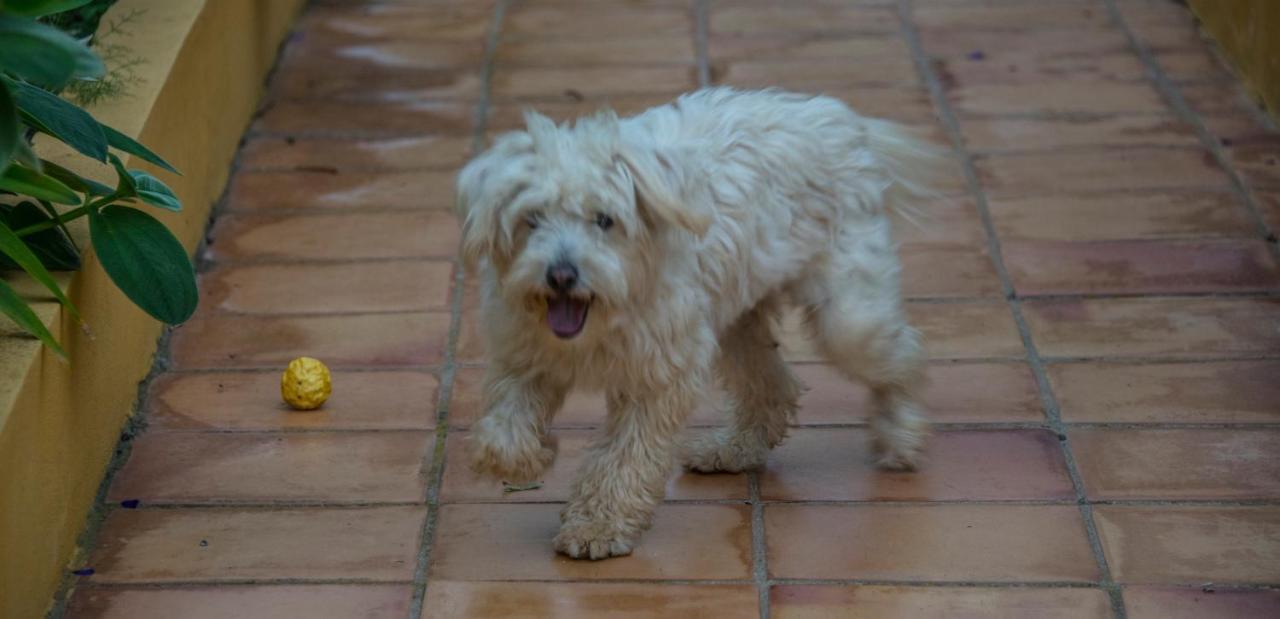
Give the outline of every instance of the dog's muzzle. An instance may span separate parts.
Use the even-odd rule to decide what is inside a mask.
[[[590,298],[582,298],[577,289],[578,271],[574,265],[566,262],[559,262],[547,268],[546,281],[553,294],[547,298],[547,322],[553,333],[561,339],[570,339],[579,334],[585,326],[590,303]]]

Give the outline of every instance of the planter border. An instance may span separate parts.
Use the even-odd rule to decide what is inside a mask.
[[[24,277],[14,275],[13,282],[26,297],[72,358],[68,365],[7,323],[0,326],[0,549],[0,617],[43,617],[77,553],[77,544],[122,431],[128,434],[139,385],[152,367],[162,326],[137,308],[112,284],[90,251],[80,272],[55,274],[93,331],[86,333]],[[142,79],[129,96],[90,107],[95,117],[148,145],[183,171],[181,177],[163,173],[136,159],[128,164],[155,173],[177,193],[185,210],[159,216],[191,253],[201,240],[213,206],[223,192],[240,139],[258,107],[265,79],[304,0],[120,0],[106,15],[105,20],[135,9],[143,11],[132,24],[128,42],[134,54],[147,60],[136,72]],[[37,139],[36,148],[42,156],[95,180],[112,181],[112,170],[75,154],[58,142]],[[79,241],[86,238],[83,220],[71,229]]]

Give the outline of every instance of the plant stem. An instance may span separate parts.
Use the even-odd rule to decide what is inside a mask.
[[[17,237],[23,237],[59,226],[85,215],[114,200],[116,196],[112,194],[74,209],[60,215],[56,218],[28,226],[15,231]]]

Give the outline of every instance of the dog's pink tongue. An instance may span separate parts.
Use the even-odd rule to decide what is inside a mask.
[[[587,303],[583,301],[564,296],[550,299],[548,305],[547,320],[552,331],[560,338],[570,338],[577,335],[584,327],[587,314]]]

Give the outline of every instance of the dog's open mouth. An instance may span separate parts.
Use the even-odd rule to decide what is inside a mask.
[[[547,322],[553,333],[561,339],[573,338],[581,332],[585,325],[590,304],[589,300],[578,298],[564,294],[548,297],[547,304]]]

